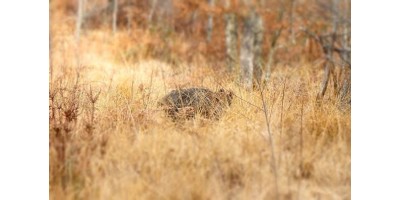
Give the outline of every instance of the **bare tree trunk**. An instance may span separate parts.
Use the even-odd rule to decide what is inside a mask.
[[[277,46],[277,42],[281,34],[283,27],[282,25],[279,29],[275,30],[274,31],[271,39],[271,43],[269,51],[267,58],[268,60],[266,65],[265,76],[265,81],[268,81],[271,75],[272,71],[272,65],[274,62],[274,57]],[[278,17],[277,22],[281,22],[283,18],[284,12],[285,11],[283,7],[281,6]]]
[[[211,14],[208,15],[207,27],[207,31],[206,35],[207,35],[206,41],[209,42],[211,41],[213,26],[213,15]],[[209,6],[213,8],[215,4],[215,0],[208,0]]]
[[[330,74],[334,71],[334,66],[333,59],[332,55],[335,41],[337,32],[337,26],[338,18],[336,10],[337,12],[337,1],[339,0],[332,0],[332,4],[331,11],[333,17],[332,20],[332,34],[328,41],[324,38],[320,37],[320,41],[323,47],[324,52],[326,57],[325,63],[324,76],[321,84],[319,93],[316,100],[320,101],[324,97],[329,81]],[[337,91],[337,79],[335,75],[333,73],[334,90],[335,94]]]
[[[246,18],[245,16],[244,22],[243,37],[241,43],[240,57],[241,69],[241,80],[245,88],[249,90],[252,89],[253,85],[253,81],[254,55],[254,34],[253,30],[254,24],[254,17],[255,13],[251,12]]]
[[[132,12],[133,8],[133,1],[135,0],[128,0],[128,8],[126,17],[127,21],[127,26],[128,34],[132,33],[131,32],[132,24],[132,21],[133,13],[132,15],[133,10]]]
[[[290,39],[292,44],[295,44],[296,43],[295,38],[293,27],[294,16],[295,6],[295,0],[291,0],[290,3],[290,22],[289,20],[290,26],[289,24],[290,30],[289,28],[290,35]]]
[[[332,70],[333,74],[333,77],[332,75],[333,81],[334,91],[335,95],[338,95],[339,91],[338,82],[337,77],[335,71],[335,62],[334,64],[332,55],[335,41],[338,30],[338,22],[339,18],[338,11],[339,13],[338,1],[340,0],[332,0],[332,9],[333,19],[332,23],[333,31],[331,44],[329,48],[330,48],[328,52],[328,58],[332,64],[331,72]]]
[[[235,14],[233,13],[229,13],[225,15],[226,26],[225,33],[226,45],[227,63],[228,71],[231,72],[236,70],[238,61],[238,52],[237,48],[238,44],[237,43],[238,39],[237,24],[237,19]]]
[[[115,34],[117,30],[117,23],[118,7],[118,0],[113,0],[113,8],[112,23],[113,34]]]
[[[350,94],[351,70],[351,59],[350,52],[342,51],[341,53],[342,60],[343,58],[342,65],[342,70],[343,74],[342,76],[343,78],[341,87],[339,93],[339,99],[341,103],[346,103],[346,97]],[[350,45],[349,38],[350,33],[349,31],[350,27],[349,26],[350,22],[344,22],[342,41],[341,40],[343,49],[350,49]],[[346,0],[345,1],[345,7],[343,11],[346,20],[351,18],[350,17],[348,12],[350,9],[350,4],[349,6],[350,1]]]
[[[84,1],[86,0],[78,0],[78,8],[76,24],[76,30],[75,37],[77,41],[79,41],[81,32],[81,30],[83,22],[83,15],[84,15],[83,11]]]
[[[324,76],[321,84],[319,93],[317,97],[317,100],[320,101],[324,96],[329,82],[329,78],[333,70],[334,64],[332,61],[333,46],[335,41],[336,27],[336,25],[334,25],[333,30],[334,28],[334,32],[332,36],[333,37],[327,38],[330,40],[328,41],[320,37],[321,44],[323,45],[324,53],[325,53]],[[334,87],[336,87],[336,80],[334,80],[335,84]],[[334,74],[333,77],[335,79]]]
[[[195,9],[192,13],[190,19],[188,23],[190,27],[190,31],[195,32],[196,30],[196,28],[195,24],[198,18],[198,9]]]
[[[262,76],[262,71],[264,62],[263,60],[262,53],[262,49],[264,30],[263,21],[261,16],[257,14],[256,13],[254,20],[254,25],[253,29],[254,35],[254,77],[255,81],[259,84],[261,84]]]
[[[148,23],[151,24],[153,17],[154,13],[158,0],[151,0],[151,8],[150,12],[148,16]]]
[[[325,61],[324,70],[324,74],[323,79],[321,84],[319,93],[317,97],[317,100],[320,101],[322,99],[325,94],[328,84],[331,71],[331,62],[328,60]]]

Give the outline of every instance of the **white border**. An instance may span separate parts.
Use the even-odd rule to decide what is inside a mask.
[[[400,73],[400,59],[399,41],[400,33],[399,29],[400,7],[395,1],[353,1],[352,0],[352,158],[352,199],[400,199],[399,184],[400,176],[400,127],[400,91],[399,87]]]
[[[0,199],[49,199],[48,154],[48,54],[49,13],[49,1],[2,1],[2,10],[0,18],[1,31],[0,40],[0,89],[1,93],[0,102]],[[352,0],[352,150],[352,199],[400,199],[399,185],[400,175],[400,137],[400,116],[400,94],[399,85],[400,75],[399,24],[400,6],[395,4],[396,1],[360,1]]]
[[[20,1],[5,1],[1,3],[0,22],[1,29],[0,34],[0,88],[1,94],[0,103],[0,199],[49,199],[49,163],[48,106],[49,38],[49,1]]]

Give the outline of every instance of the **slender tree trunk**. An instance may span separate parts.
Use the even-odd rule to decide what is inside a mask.
[[[274,57],[278,40],[281,35],[281,33],[283,28],[281,26],[280,28],[274,31],[272,36],[271,43],[269,51],[267,58],[268,60],[266,65],[265,80],[268,81],[271,75],[272,71],[272,65],[274,62]],[[284,10],[282,7],[279,12],[278,21],[279,22],[281,22],[283,18]]]
[[[77,13],[76,28],[75,37],[77,41],[79,41],[81,32],[81,30],[83,22],[83,15],[84,15],[83,11],[84,1],[86,0],[78,0],[78,9]]]
[[[127,21],[127,30],[129,35],[131,32],[132,25],[132,21],[133,13],[132,15],[133,5],[133,1],[135,0],[128,0],[128,9],[126,17]]]
[[[333,70],[334,64],[332,61],[332,59],[333,45],[335,40],[334,39],[335,36],[332,36],[329,40],[330,41],[322,40],[322,37],[321,40],[324,47],[325,56],[326,56],[325,60],[324,69],[324,74],[323,79],[321,84],[319,93],[317,97],[317,100],[320,101],[324,97],[329,81],[330,76]],[[336,83],[336,79],[335,81],[334,79],[335,85]],[[334,25],[334,29],[336,28]],[[334,74],[333,77],[335,79]],[[336,33],[337,32],[333,33],[336,34]]]
[[[351,69],[350,65],[351,59],[350,52],[346,52],[344,51],[340,54],[342,54],[342,59],[344,60],[341,67],[342,67],[343,77],[342,83],[339,94],[339,99],[341,103],[346,103],[346,98],[350,93],[351,73]],[[349,29],[350,29],[349,25],[350,23],[345,22],[344,25],[343,29],[342,44],[343,49],[350,49],[349,35],[350,35]],[[346,20],[350,18],[349,14],[350,4],[349,6],[350,1],[346,0],[345,1],[345,7],[343,11]]]
[[[317,100],[321,100],[325,94],[328,84],[331,71],[331,62],[328,60],[326,60],[324,66],[324,74],[323,79],[321,84],[319,93],[317,97]]]
[[[229,13],[225,15],[226,26],[225,33],[226,45],[227,63],[228,71],[231,72],[235,71],[237,68],[238,60],[238,49],[237,51],[238,46],[237,42],[238,40],[237,23],[237,19],[235,14],[233,13]]]
[[[191,15],[189,23],[188,23],[190,27],[189,29],[191,30],[189,31],[196,32],[196,22],[198,18],[198,9],[195,9],[192,13],[192,15]]]
[[[338,83],[338,79],[336,73],[335,67],[335,63],[333,63],[333,58],[332,56],[333,52],[334,44],[336,40],[338,29],[339,12],[338,1],[340,0],[332,0],[333,6],[332,4],[332,8],[333,22],[332,20],[333,33],[331,43],[329,47],[330,48],[329,51],[328,58],[332,64],[332,68],[331,68],[334,87],[334,92],[336,96],[338,95],[339,91]]]
[[[148,16],[148,24],[150,25],[152,22],[153,17],[154,13],[158,0],[151,0],[151,8],[150,12]]]
[[[332,0],[332,11],[331,9],[332,17],[332,35],[328,40],[324,38],[320,37],[324,50],[325,56],[326,56],[324,76],[321,84],[319,93],[316,100],[321,101],[324,96],[329,82],[329,78],[332,72],[333,73],[334,91],[337,95],[337,87],[338,87],[336,75],[335,77],[334,72],[334,64],[332,61],[333,59],[332,54],[337,32],[337,24],[338,20],[337,11],[338,0]]]
[[[112,23],[113,34],[115,34],[117,30],[117,24],[118,8],[118,0],[113,0],[113,8]]]
[[[244,20],[243,35],[241,43],[240,57],[241,69],[241,80],[245,88],[249,90],[252,89],[253,85],[253,80],[254,58],[254,34],[253,30],[254,24],[254,18],[255,12],[251,12]]]
[[[263,62],[262,49],[263,41],[264,29],[262,17],[260,15],[256,14],[254,20],[254,25],[253,29],[254,35],[254,77],[255,81],[259,84],[261,84],[262,76],[262,72],[264,61]]]
[[[207,36],[206,41],[209,42],[211,41],[213,26],[213,15],[211,14],[208,15],[207,28],[207,34],[206,34]],[[209,6],[213,8],[215,3],[215,0],[208,0]]]
[[[268,60],[266,66],[265,79],[267,82],[270,78],[272,71],[272,66],[274,62],[274,57],[276,50],[277,41],[279,38],[281,34],[282,28],[279,29],[274,31],[274,35],[273,33],[270,49],[267,58]]]
[[[291,0],[290,3],[290,14],[289,25],[290,23],[289,28],[290,26],[289,30],[291,43],[294,44],[296,43],[295,38],[295,36],[293,28],[294,15],[295,7],[295,0]]]

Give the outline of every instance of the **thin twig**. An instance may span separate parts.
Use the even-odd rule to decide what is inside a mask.
[[[261,87],[260,83],[258,82],[257,82],[260,89],[261,97],[262,97],[263,109],[267,125],[267,130],[269,139],[268,139],[269,141],[271,152],[272,161],[271,159],[272,168],[274,173],[275,179],[275,185],[276,199],[279,200],[279,195],[278,176],[278,171],[277,171],[275,155],[273,144],[273,139],[272,134],[270,128],[270,123],[267,112],[267,108],[266,103],[264,97],[264,87]],[[264,139],[266,139],[267,141],[267,139],[263,133]]]
[[[301,103],[301,116],[300,121],[301,125],[300,130],[300,151],[299,149],[300,157],[300,170],[304,170],[303,169],[303,113],[304,103],[302,98]],[[297,192],[297,199],[300,199],[300,190],[302,181],[301,177],[300,179],[297,186],[298,187]],[[300,171],[300,177],[302,172]]]

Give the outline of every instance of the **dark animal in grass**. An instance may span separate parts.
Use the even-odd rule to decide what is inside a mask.
[[[205,88],[189,88],[183,89],[174,90],[161,99],[158,103],[166,113],[168,117],[172,118],[174,121],[178,119],[190,119],[195,118],[196,114],[208,119],[218,120],[224,112],[224,109],[230,106],[232,102],[233,96],[233,92],[229,90],[220,89],[219,91],[215,92]]]

